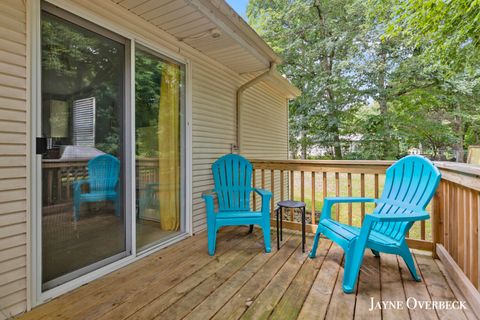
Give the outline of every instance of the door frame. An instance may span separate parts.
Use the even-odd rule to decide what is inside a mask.
[[[41,240],[42,236],[41,225],[42,210],[41,205],[41,156],[36,154],[36,138],[40,133],[41,109],[36,107],[41,101],[41,32],[40,28],[41,6],[41,0],[27,0],[27,40],[28,44],[27,63],[30,67],[29,97],[30,103],[30,153],[29,170],[31,187],[30,192],[30,233],[27,237],[27,248],[29,255],[27,269],[29,280],[27,285],[28,303],[29,309],[103,276],[190,236],[193,234],[192,203],[192,68],[190,60],[182,55],[169,49],[157,41],[153,41],[122,26],[114,23],[97,13],[70,1],[54,0],[44,0],[44,1],[109,31],[117,34],[129,40],[130,58],[127,62],[130,84],[126,83],[126,90],[129,86],[130,91],[125,93],[125,111],[126,119],[124,119],[125,134],[124,149],[131,157],[125,157],[125,173],[129,172],[125,178],[125,214],[130,213],[130,229],[127,233],[127,254],[129,245],[131,253],[125,257],[42,293],[41,276]],[[184,223],[184,232],[140,252],[136,251],[136,234],[135,211],[136,202],[135,181],[135,154],[134,150],[135,142],[135,65],[134,61],[136,44],[146,47],[185,65],[185,116],[184,133],[185,139],[184,164],[184,210],[182,219]]]

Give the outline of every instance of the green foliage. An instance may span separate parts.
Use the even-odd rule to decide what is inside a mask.
[[[247,12],[251,24],[285,60],[281,69],[303,92],[302,97],[290,103],[290,147],[294,156],[311,157],[310,152],[314,147],[329,150],[325,156],[334,158],[393,159],[403,156],[413,147],[418,147],[433,158],[463,161],[465,148],[471,143],[479,143],[480,86],[479,41],[479,1],[369,0],[277,0],[271,1],[251,0]],[[353,141],[348,137],[361,137],[360,141]]]
[[[433,64],[441,64],[448,67],[450,72],[463,71],[467,67],[478,62],[480,50],[480,0],[452,0],[448,1],[434,0],[369,0],[370,4],[374,9],[373,14],[381,13],[379,21],[387,25],[385,38],[401,36],[405,38],[412,47],[424,47],[423,57]]]
[[[303,157],[306,157],[308,148],[315,143],[334,150],[335,158],[342,158],[341,135],[348,131],[345,125],[360,101],[355,93],[356,86],[351,77],[345,72],[344,63],[355,36],[354,28],[362,17],[347,0],[313,1],[291,1],[285,0],[265,1],[255,0],[250,2],[247,13],[252,24],[257,30],[284,59],[281,69],[303,92],[302,96],[293,102],[290,107],[291,123],[291,145],[293,150],[300,150]],[[320,126],[323,130],[317,130]]]
[[[43,11],[41,28],[42,36],[42,100],[56,99],[69,102],[70,107],[75,100],[91,97],[95,97],[96,105],[96,147],[104,152],[119,155],[120,151],[120,142],[119,133],[122,116],[120,112],[123,98],[123,85],[117,81],[123,78],[123,68],[118,68],[124,64],[124,46],[112,40],[99,36],[95,33],[63,20]],[[71,141],[65,142],[71,144]]]

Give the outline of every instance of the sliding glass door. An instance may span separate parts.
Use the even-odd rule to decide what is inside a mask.
[[[42,153],[42,214],[41,218],[42,242],[42,290],[46,290],[108,264],[130,254],[129,219],[125,212],[125,138],[124,114],[128,56],[130,51],[129,44],[125,39],[49,5],[41,14],[41,135],[37,142],[37,153]]]
[[[41,20],[41,100],[38,104],[39,126],[36,148],[41,157],[40,195],[38,202],[41,208],[40,225],[36,226],[41,238],[41,263],[39,275],[42,291],[46,291],[129,256],[133,258],[132,252],[141,252],[169,240],[185,231],[185,65],[141,46],[131,50],[132,41],[47,3],[42,1]],[[133,92],[135,104],[131,105]],[[131,177],[135,169],[135,178]]]
[[[135,55],[135,127],[136,149],[136,196],[137,200],[136,217],[136,235],[137,249],[141,250],[163,241],[181,232],[183,227],[184,159],[184,95],[185,87],[184,66],[145,48],[137,48]]]

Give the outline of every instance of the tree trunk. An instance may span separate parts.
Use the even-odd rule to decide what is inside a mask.
[[[383,119],[383,127],[381,128],[383,132],[382,151],[382,159],[389,159],[389,150],[391,146],[390,124],[387,117],[388,115],[388,109],[386,87],[386,69],[387,57],[383,45],[380,49],[379,56],[380,63],[379,72],[377,80],[378,100],[380,110],[380,114]]]
[[[334,157],[336,160],[340,160],[343,158],[342,153],[339,130],[338,125],[337,127],[336,125],[331,128],[333,136],[333,138],[334,146],[333,144],[334,150]]]
[[[456,162],[460,162],[463,163],[464,161],[464,145],[465,127],[462,120],[460,116],[456,115],[454,118],[454,129],[457,136],[457,140],[453,147],[454,154],[455,156]],[[457,109],[459,108],[458,106]]]

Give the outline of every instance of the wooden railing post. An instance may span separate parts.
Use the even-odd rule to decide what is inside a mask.
[[[434,258],[438,258],[438,256],[436,252],[436,247],[437,243],[441,243],[440,239],[442,231],[442,224],[440,210],[440,200],[439,191],[437,191],[434,196],[432,202],[431,224],[432,240],[432,255]]]

